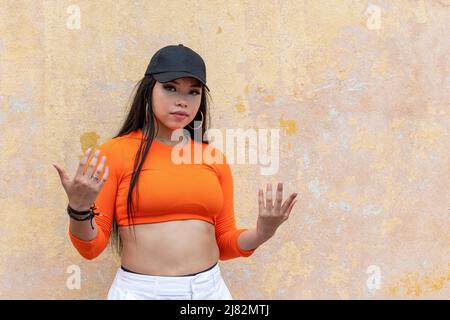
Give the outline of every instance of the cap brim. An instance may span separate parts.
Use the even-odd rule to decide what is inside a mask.
[[[153,77],[159,82],[166,82],[174,80],[183,77],[190,77],[194,78],[198,80],[205,86],[208,91],[210,91],[210,90],[204,82],[200,79],[198,77],[187,72],[178,71],[176,72],[166,72],[157,74],[153,74]]]

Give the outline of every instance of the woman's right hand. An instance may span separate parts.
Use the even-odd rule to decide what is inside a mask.
[[[69,200],[69,206],[76,211],[85,211],[89,210],[92,204],[93,204],[107,179],[109,174],[109,166],[105,168],[103,176],[100,178],[102,172],[105,165],[106,157],[103,156],[100,163],[96,169],[95,168],[100,152],[99,150],[96,151],[87,168],[86,172],[83,172],[90,155],[91,149],[89,148],[80,162],[76,174],[73,179],[69,177],[63,168],[56,164],[53,164],[58,173]]]

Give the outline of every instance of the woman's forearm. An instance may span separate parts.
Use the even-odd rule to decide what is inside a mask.
[[[272,237],[263,237],[258,235],[255,228],[251,228],[241,233],[238,238],[238,243],[239,247],[243,250],[250,250],[258,247],[265,242],[271,238]]]
[[[95,219],[92,219],[92,225],[91,227],[91,223],[90,219],[83,221],[78,221],[71,218],[69,218],[70,220],[70,227],[69,225],[70,230],[74,236],[82,240],[88,241],[94,239],[97,235],[97,227],[95,221]],[[93,225],[94,229],[92,229]]]

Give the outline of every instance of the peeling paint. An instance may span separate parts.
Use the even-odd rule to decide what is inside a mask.
[[[297,133],[296,121],[294,120],[286,119],[280,119],[280,128],[284,129],[285,134],[288,135],[292,135],[296,133]]]
[[[408,272],[387,286],[388,291],[391,296],[397,297],[401,294],[410,297],[420,298],[428,294],[446,291],[450,277],[450,269],[446,270],[439,269],[429,274],[424,274],[423,272],[413,271]]]
[[[87,151],[88,148],[90,148],[94,151],[99,146],[99,142],[98,142],[100,137],[96,132],[92,131],[93,132],[87,132],[80,136],[81,149],[83,154]]]

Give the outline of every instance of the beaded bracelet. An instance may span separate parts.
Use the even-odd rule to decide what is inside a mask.
[[[90,219],[91,226],[94,231],[92,220],[95,216],[101,215],[103,214],[95,212],[93,211],[99,208],[95,204],[91,205],[90,209],[85,211],[77,211],[72,208],[68,205],[67,208],[67,212],[70,217],[71,218],[77,221],[84,221]],[[89,214],[88,216],[81,218],[76,217],[78,214],[78,216],[83,215],[87,215],[85,214]]]

